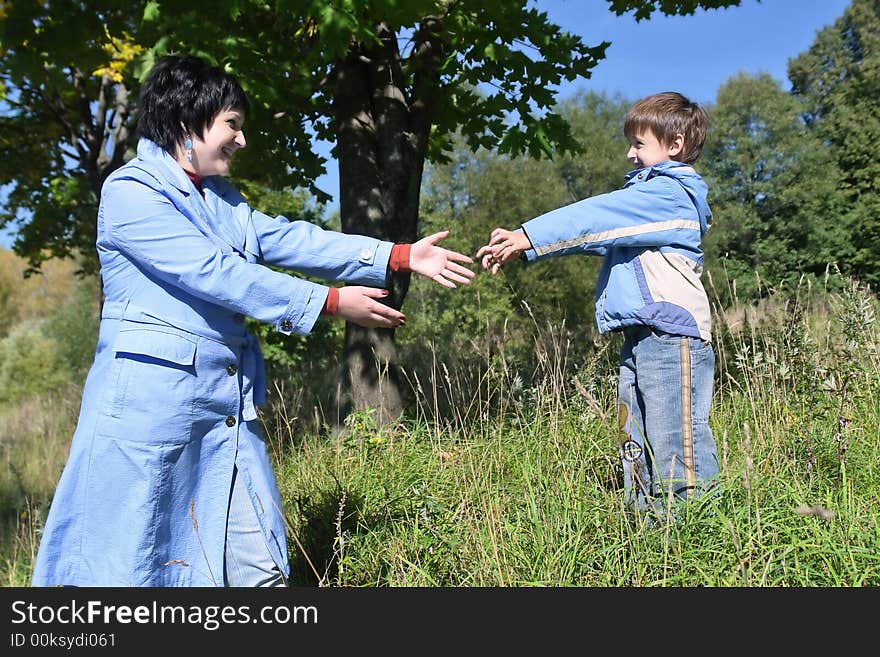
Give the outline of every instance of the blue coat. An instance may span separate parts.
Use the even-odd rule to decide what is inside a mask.
[[[604,256],[596,290],[595,313],[598,328],[602,333],[633,325],[646,325],[667,332],[711,341],[711,322],[709,301],[700,279],[703,265],[702,237],[711,227],[712,214],[707,202],[707,184],[692,167],[673,160],[629,172],[622,189],[588,198],[549,212],[524,223],[523,228],[535,248],[525,251],[526,260],[532,261],[554,256],[584,253]]]
[[[118,586],[215,586],[223,584],[225,528],[234,466],[244,479],[272,556],[288,572],[285,527],[278,490],[255,410],[265,399],[265,376],[258,342],[245,328],[246,315],[273,324],[280,333],[308,334],[324,306],[329,288],[268,268],[272,265],[328,280],[384,286],[392,243],[324,230],[310,223],[270,217],[251,208],[237,190],[219,176],[205,179],[204,199],[175,160],[149,140],[140,139],[137,157],[110,175],[103,187],[98,215],[97,240],[105,297],[95,358],[85,383],[79,418],[68,459],[50,507],[33,574],[33,585]]]

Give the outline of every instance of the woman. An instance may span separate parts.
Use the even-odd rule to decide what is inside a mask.
[[[107,177],[99,203],[97,240],[105,297],[95,360],[86,380],[78,426],[46,523],[33,574],[33,585],[112,586],[285,586],[288,574],[288,557],[280,497],[255,413],[265,398],[264,369],[258,343],[245,329],[246,315],[273,324],[280,333],[308,334],[320,314],[334,315],[366,327],[394,328],[403,324],[404,314],[380,302],[389,271],[410,270],[448,287],[469,283],[474,273],[459,263],[471,258],[436,246],[446,231],[406,246],[322,229],[309,223],[270,217],[249,207],[243,196],[224,179],[236,152],[246,144],[242,128],[250,103],[235,78],[193,56],[167,56],[150,73],[141,92],[137,157]],[[335,289],[274,271],[268,264],[329,280],[362,284]]]

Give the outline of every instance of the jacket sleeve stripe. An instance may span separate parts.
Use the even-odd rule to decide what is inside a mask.
[[[646,224],[642,224],[581,235],[573,239],[560,241],[534,248],[538,255],[545,255],[560,250],[573,248],[592,243],[608,243],[625,238],[678,229],[694,230],[700,231],[700,221],[687,219],[674,219]]]

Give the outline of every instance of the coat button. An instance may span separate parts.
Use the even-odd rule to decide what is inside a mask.
[[[291,321],[287,319],[285,319],[280,323],[280,327],[282,331],[292,331],[293,326]]]
[[[227,416],[225,422],[228,427],[231,427],[235,426],[236,422],[236,418],[232,416]]]
[[[371,259],[372,255],[372,251],[368,249],[363,249],[360,253],[360,259],[364,261],[368,261]]]
[[[231,376],[236,374],[237,370],[237,367],[233,362],[226,367],[227,374]]]

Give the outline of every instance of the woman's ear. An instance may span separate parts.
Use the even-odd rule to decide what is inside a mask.
[[[668,149],[668,153],[670,157],[674,157],[680,155],[684,148],[684,135],[680,133],[677,133],[674,138]]]

